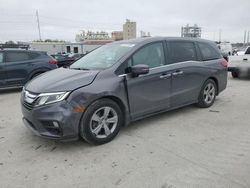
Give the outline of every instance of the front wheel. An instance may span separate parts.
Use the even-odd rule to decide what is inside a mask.
[[[212,79],[208,79],[204,84],[200,92],[199,98],[198,101],[197,106],[203,108],[207,108],[213,105],[214,102],[216,98],[217,88],[216,84]]]
[[[80,124],[80,135],[88,142],[95,145],[104,144],[112,140],[118,133],[123,122],[123,119],[122,112],[118,104],[113,101],[109,99],[102,99],[96,101],[89,106],[84,114]]]

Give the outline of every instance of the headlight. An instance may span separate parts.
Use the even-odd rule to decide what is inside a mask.
[[[55,103],[63,100],[69,95],[69,92],[57,92],[55,93],[43,93],[39,94],[39,95],[36,100],[35,105],[35,106],[39,106],[47,104]]]

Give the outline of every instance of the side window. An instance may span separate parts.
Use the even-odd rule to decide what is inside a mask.
[[[250,54],[250,47],[248,47],[245,53],[246,54]]]
[[[141,49],[132,56],[132,65],[143,64],[144,64],[149,66],[149,68],[157,67],[165,64],[164,52],[163,48],[163,44],[160,42],[156,43],[154,43],[146,46]]]
[[[185,62],[183,61],[197,60],[196,52],[194,43],[190,42],[181,42],[178,41],[174,42],[168,42],[169,50],[169,54],[168,54],[170,62],[170,63]]]
[[[0,64],[3,63],[3,54],[4,53],[0,52]]]
[[[204,61],[216,59],[219,59],[220,57],[219,53],[211,46],[209,44],[203,43],[198,43],[199,49],[200,47],[201,54],[203,58]]]
[[[23,61],[30,60],[31,58],[28,53],[20,52],[7,52],[6,55],[6,62],[12,62]]]

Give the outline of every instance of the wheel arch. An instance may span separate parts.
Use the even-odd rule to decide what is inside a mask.
[[[123,118],[124,118],[123,121],[124,122],[122,126],[124,126],[128,125],[129,121],[130,121],[129,110],[128,108],[120,98],[116,96],[112,95],[103,95],[105,96],[101,96],[97,98],[96,98],[89,103],[86,107],[86,109],[92,104],[96,101],[99,100],[105,99],[109,99],[113,101],[119,106],[121,110],[123,115],[124,115]],[[81,118],[81,120],[83,116],[84,116],[84,112]]]
[[[121,110],[124,115],[126,116],[126,110],[127,112],[126,107],[125,105],[121,99],[115,96],[111,95],[106,95],[108,96],[104,96],[96,100],[107,99],[109,99],[117,103]],[[125,117],[124,116],[125,119],[124,120],[127,118]]]
[[[29,76],[28,80],[32,79],[36,74],[41,74],[46,72],[52,69],[47,68],[43,68],[41,69],[36,69],[32,71],[29,75]]]
[[[216,87],[216,95],[220,94],[219,93],[219,86],[218,79],[216,77],[212,76],[210,77],[206,80],[205,81],[204,83],[208,80],[210,79],[214,81],[216,85],[217,89]]]

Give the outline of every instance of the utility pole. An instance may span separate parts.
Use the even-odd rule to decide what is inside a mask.
[[[249,37],[250,31],[248,31],[247,40],[247,44],[249,43],[249,39],[250,35]]]
[[[40,25],[39,17],[38,10],[36,10],[37,23],[38,27],[39,35],[39,40],[41,41],[42,40],[41,36]]]
[[[244,40],[243,45],[245,45],[246,41],[246,31],[244,31]]]
[[[223,30],[219,29],[219,42],[221,42],[221,37],[222,31]]]

